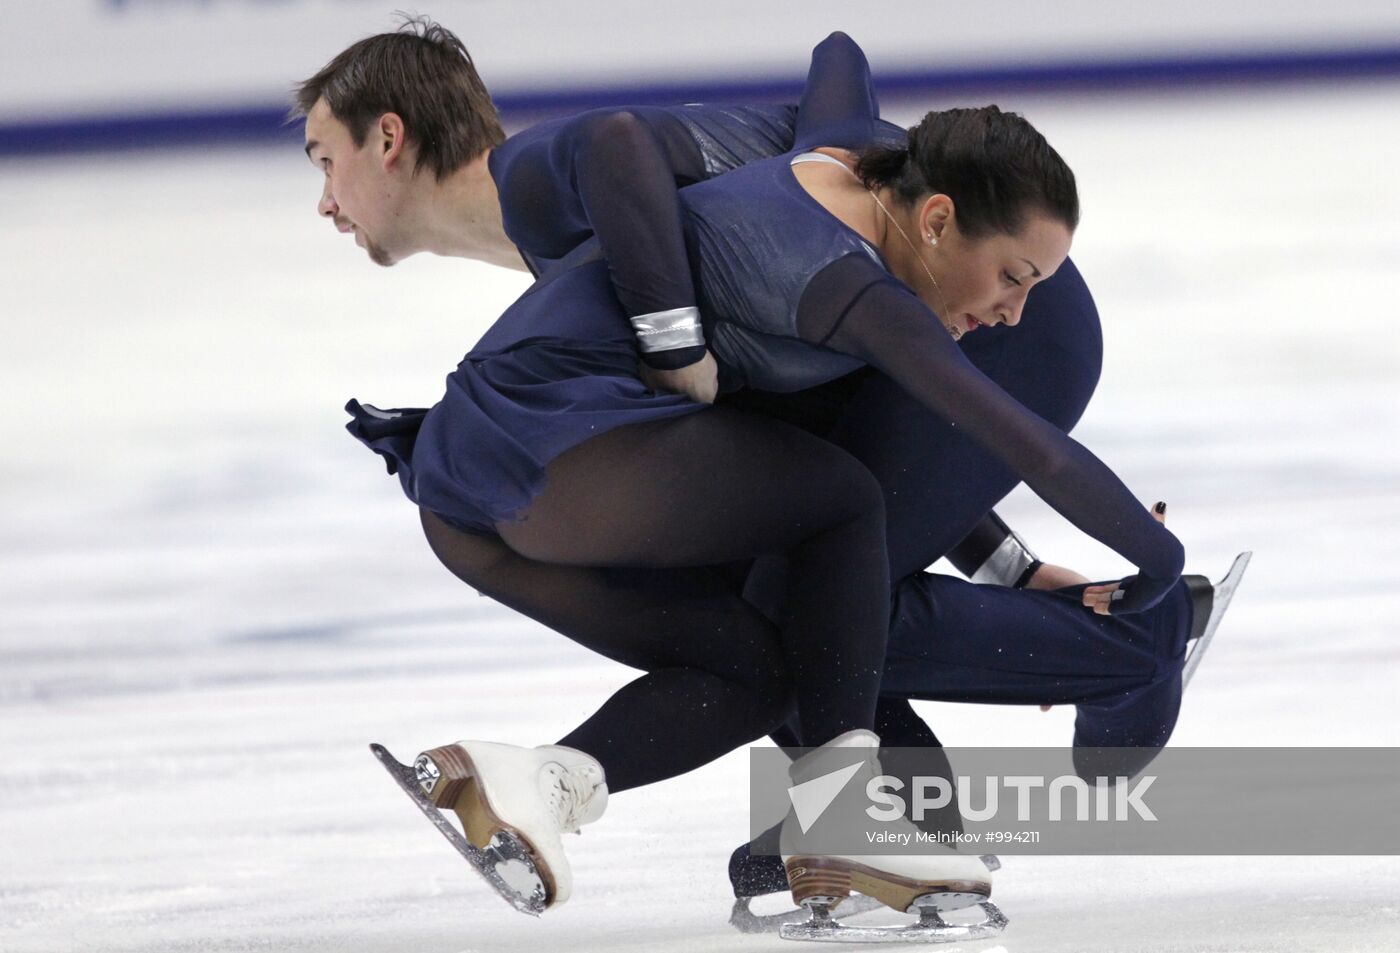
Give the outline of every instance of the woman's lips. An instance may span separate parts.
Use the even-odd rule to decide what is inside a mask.
[[[982,324],[970,315],[964,315],[967,326],[969,332],[977,329]]]

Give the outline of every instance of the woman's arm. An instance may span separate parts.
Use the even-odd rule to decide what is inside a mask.
[[[805,88],[799,106],[793,148],[828,146],[858,149],[869,147],[875,140],[879,108],[867,60],[861,48],[846,34],[838,31],[833,33],[814,48]]]
[[[608,261],[614,290],[636,329],[643,359],[654,368],[675,369],[700,361],[706,354],[684,240],[676,184],[677,164],[685,164],[684,142],[664,142],[646,119],[629,109],[590,113],[560,130],[549,152],[554,178],[570,183]]]
[[[1184,560],[1183,547],[1165,527],[1155,521],[1110,469],[1083,446],[1025,408],[968,362],[935,315],[913,293],[863,256],[847,256],[824,269],[809,283],[798,309],[798,333],[804,339],[852,355],[880,369],[915,398],[1001,459],[1050,505],[1086,533],[1106,544],[1140,569],[1115,611],[1137,611],[1154,605],[1178,579]]]

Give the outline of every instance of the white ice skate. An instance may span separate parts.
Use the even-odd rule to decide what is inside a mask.
[[[926,853],[915,855],[836,855],[789,851],[799,836],[800,823],[795,811],[784,821],[782,854],[794,902],[810,910],[811,918],[804,923],[783,925],[779,934],[786,939],[822,940],[848,942],[939,942],[979,940],[999,934],[1008,921],[990,900],[993,869],[978,856],[959,854],[949,848],[931,844]],[[877,756],[879,739],[870,731],[851,731],[806,755],[790,767],[794,787],[851,767],[850,753],[840,749],[863,748],[869,751],[843,790],[864,792],[867,781],[881,773]],[[918,924],[888,927],[846,926],[833,919],[830,912],[854,891],[872,897],[891,909],[920,915]],[[982,908],[983,920],[968,924],[950,924],[941,918],[942,913],[976,906]],[[887,833],[906,833],[913,837],[917,829],[903,817],[889,825]]]
[[[372,744],[371,749],[409,795],[481,875],[518,910],[535,915],[568,899],[573,882],[560,837],[600,818],[607,804],[607,789],[601,764],[585,753],[555,744],[531,748],[477,741],[464,741],[420,753],[412,768],[395,761],[383,747]],[[447,809],[457,814],[465,835],[458,833],[444,814]]]

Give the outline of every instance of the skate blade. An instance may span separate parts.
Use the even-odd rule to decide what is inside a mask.
[[[835,921],[821,904],[812,905],[812,918],[802,924],[786,924],[781,927],[780,934],[783,939],[851,943],[927,943],[974,942],[999,936],[1009,922],[993,902],[986,900],[977,904],[985,916],[980,922],[969,924],[947,923],[933,906],[920,907],[920,921],[914,924],[883,927],[877,926],[848,925]]]
[[[370,749],[381,764],[439,831],[498,894],[520,912],[539,917],[546,908],[546,892],[544,882],[524,844],[513,835],[503,831],[496,834],[487,848],[479,849],[469,842],[442,811],[437,808],[421,790],[414,768],[399,762],[381,745],[371,744]]]
[[[808,910],[798,907],[772,914],[757,914],[751,908],[752,898],[735,899],[729,922],[739,932],[748,934],[775,933],[786,924],[801,924],[810,918]],[[834,915],[836,919],[862,914],[883,906],[878,900],[858,894],[852,894],[835,909]]]
[[[1246,551],[1238,555],[1226,575],[1214,587],[1211,610],[1206,627],[1199,638],[1194,641],[1184,663],[1182,673],[1182,689],[1187,686],[1199,665],[1220,623],[1234,596],[1252,556],[1252,552]]]

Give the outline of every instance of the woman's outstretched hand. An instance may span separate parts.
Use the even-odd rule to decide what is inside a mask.
[[[1083,605],[1092,609],[1098,614],[1109,615],[1117,593],[1124,590],[1124,583],[1130,583],[1133,577],[1119,582],[1086,586],[1082,599]],[[1165,525],[1166,503],[1160,502],[1151,508],[1152,518]],[[1118,599],[1122,599],[1121,594]]]
[[[702,359],[684,367],[669,370],[649,367],[643,364],[641,368],[641,378],[653,391],[683,394],[700,403],[712,404],[717,396],[718,386],[718,375],[717,362],[708,349]]]

